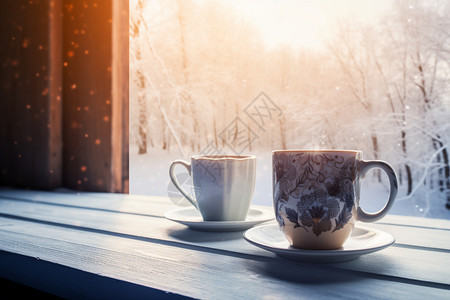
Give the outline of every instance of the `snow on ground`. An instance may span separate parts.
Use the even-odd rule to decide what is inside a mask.
[[[170,153],[160,150],[151,149],[147,154],[142,155],[138,155],[136,149],[130,148],[130,194],[165,196],[178,205],[185,206],[189,205],[187,201],[183,199],[171,183],[169,177],[168,172],[171,162],[177,159],[191,160],[187,157],[183,158],[177,152]],[[392,214],[433,218],[450,219],[450,210],[445,208],[445,201],[442,196],[420,190],[412,197],[405,197],[400,186],[400,191],[393,207],[389,213]],[[271,153],[269,151],[262,153],[251,153],[257,156],[257,175],[254,195],[253,204],[271,206],[272,204],[272,170]],[[382,175],[382,182],[379,182],[369,173],[366,179],[362,180],[361,193],[361,205],[367,212],[375,212],[383,207],[388,195],[389,189],[386,176]],[[183,167],[177,165],[176,172],[180,182],[185,182],[184,187],[189,190],[190,182],[188,179],[187,172]]]

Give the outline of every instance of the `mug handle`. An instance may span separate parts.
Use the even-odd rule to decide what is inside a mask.
[[[183,160],[175,160],[170,166],[169,171],[169,175],[171,180],[175,186],[192,205],[198,210],[198,205],[191,195],[182,188],[174,174],[174,167],[178,164],[183,166],[187,169],[190,176],[191,176],[191,164]]]
[[[375,213],[370,213],[366,212],[358,205],[357,212],[357,220],[364,222],[373,222],[379,220],[385,216],[392,207],[398,191],[398,183],[397,178],[395,172],[391,166],[387,163],[383,161],[376,160],[372,161],[367,161],[361,160],[359,168],[360,176],[362,176],[367,173],[370,169],[374,168],[378,168],[383,170],[388,176],[390,185],[390,192],[388,200],[384,207],[379,211]]]

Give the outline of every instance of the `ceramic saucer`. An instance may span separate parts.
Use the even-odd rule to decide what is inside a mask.
[[[258,224],[274,219],[273,209],[270,207],[250,207],[246,220],[242,221],[203,221],[201,214],[193,207],[191,208],[185,208],[172,210],[166,213],[165,217],[170,220],[183,224],[194,230],[211,231],[236,231],[248,229]]]
[[[356,226],[353,231],[350,237],[340,249],[332,250],[304,250],[292,247],[286,239],[277,224],[268,224],[249,229],[244,234],[244,238],[253,245],[272,252],[280,256],[290,259],[308,262],[336,262],[352,260],[362,255],[381,250],[391,245],[395,242],[395,238],[391,235],[383,231]]]

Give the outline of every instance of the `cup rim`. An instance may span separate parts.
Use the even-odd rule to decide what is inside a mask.
[[[256,155],[230,155],[226,154],[228,155],[195,155],[191,156],[191,159],[196,160],[218,161],[239,161],[256,159]]]
[[[305,153],[326,152],[335,153],[341,152],[346,153],[362,153],[362,151],[361,150],[341,149],[289,149],[285,150],[274,150],[273,149],[272,154],[279,153],[300,153],[298,152]]]

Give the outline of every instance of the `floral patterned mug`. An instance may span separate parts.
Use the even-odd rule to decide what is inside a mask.
[[[337,249],[341,247],[351,234],[356,221],[371,222],[378,220],[385,216],[393,205],[398,189],[397,177],[393,169],[386,161],[368,161],[362,160],[362,152],[350,150],[281,150],[272,152],[273,168],[273,202],[277,221],[286,238],[293,247],[304,249]],[[390,194],[387,202],[383,209],[375,213],[367,213],[359,206],[360,194],[360,178],[371,168],[379,168],[387,173],[390,184]]]

